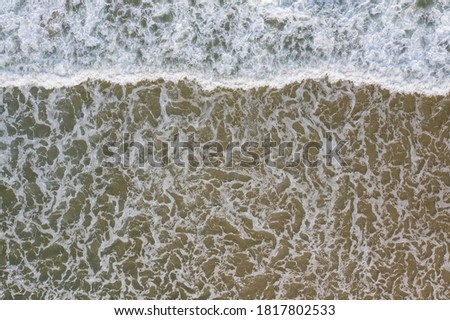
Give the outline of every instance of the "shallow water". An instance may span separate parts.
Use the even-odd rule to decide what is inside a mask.
[[[268,86],[245,89],[218,87],[209,91],[192,80],[171,81],[161,79],[130,84],[119,84],[93,80],[73,86],[48,89],[34,86],[3,87],[0,92],[0,163],[2,210],[0,218],[0,294],[2,298],[26,299],[73,298],[158,298],[162,299],[263,298],[338,299],[402,298],[449,299],[450,265],[449,131],[450,95],[426,96],[417,93],[401,94],[374,85],[356,86],[349,81],[305,80],[277,88]],[[323,162],[315,168],[302,163],[295,167],[285,167],[281,161],[271,168],[263,162],[255,166],[242,166],[238,156],[230,167],[176,166],[171,159],[165,167],[153,167],[147,162],[140,166],[136,149],[130,153],[129,164],[104,165],[109,159],[102,146],[117,141],[124,150],[123,136],[128,133],[127,140],[141,143],[171,141],[178,135],[182,140],[193,134],[198,142],[262,141],[269,133],[274,142],[293,141],[301,145],[311,141],[325,143],[327,132],[331,132],[335,142],[344,141],[340,154],[347,165],[327,165],[322,150],[315,157]]]
[[[206,1],[137,0],[117,2],[92,0],[44,1],[3,1],[0,11],[0,297],[17,299],[82,298],[304,298],[401,298],[450,299],[450,151],[450,6],[447,0],[380,0],[363,2],[350,0]],[[276,145],[290,141],[302,160],[295,166],[286,165],[294,159],[289,149],[271,165],[264,162],[264,148],[250,149],[260,162],[251,165],[252,154],[235,152],[232,161],[219,157],[215,166],[207,165],[199,147],[192,156],[184,149],[180,160],[192,165],[176,165],[172,141],[188,141],[190,136],[202,146],[213,141],[225,146],[233,142],[263,144],[269,136]],[[326,145],[338,145],[342,163],[326,157]],[[156,162],[163,161],[167,143],[167,164],[159,168],[150,163],[150,143],[154,144]],[[309,142],[322,147],[310,149],[310,162],[321,161],[313,167],[304,161],[302,150]]]

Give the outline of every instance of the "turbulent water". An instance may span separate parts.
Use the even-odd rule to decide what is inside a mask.
[[[446,0],[390,1],[313,0],[285,1],[2,1],[0,13],[0,299],[125,299],[148,298],[171,299],[273,299],[450,299],[450,6]],[[263,143],[269,137],[277,145],[291,141],[295,152],[312,142],[324,147],[310,149],[311,161],[319,160],[318,165],[307,165],[304,158],[295,166],[285,165],[293,150],[281,160],[275,149],[273,166],[266,164],[262,148],[254,150],[260,161],[248,166],[249,157],[236,155],[230,163],[221,158],[215,166],[205,164],[200,153],[180,152],[185,166],[176,165],[171,147],[166,164],[157,168],[149,162],[149,143],[155,143],[155,159],[164,159],[163,142],[188,141],[190,136],[203,146],[214,141],[224,146],[233,141]],[[331,137],[332,147],[342,144],[338,157],[327,159],[325,147]],[[145,146],[144,161],[140,161],[139,146]],[[187,164],[197,159],[197,166]]]

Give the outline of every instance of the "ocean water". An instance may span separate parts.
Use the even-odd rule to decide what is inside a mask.
[[[2,1],[0,14],[0,298],[7,299],[238,299],[450,299],[450,6],[448,1],[426,0],[354,1],[350,0],[248,1]],[[313,141],[324,147],[311,153],[318,164],[310,167],[303,161],[292,167],[279,159],[271,166],[264,161],[264,151],[258,148],[259,163],[251,165],[238,155],[230,165],[220,159],[216,167],[203,164],[201,155],[180,154],[185,163],[197,159],[200,165],[175,165],[170,152],[167,164],[157,167],[139,157],[148,155],[149,143],[155,143],[157,157],[164,154],[163,144],[179,139],[187,142],[191,135],[201,146],[213,141],[225,146],[234,141],[263,143],[269,135],[274,143],[293,142],[294,151]],[[344,163],[328,162],[323,151],[331,136],[332,147],[341,142],[339,153]],[[147,151],[139,155],[139,144]]]

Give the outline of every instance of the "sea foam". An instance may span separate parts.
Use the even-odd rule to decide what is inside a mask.
[[[90,79],[102,79],[122,83],[162,77],[166,79],[190,78],[196,80],[208,88],[218,86],[244,87],[266,85],[278,87],[290,82],[311,78],[347,79],[359,84],[373,83],[395,91],[431,94],[448,94],[450,85],[450,7],[447,1],[368,1],[364,2],[348,0],[247,1],[135,1],[113,3],[98,1],[69,1],[64,3],[49,1],[10,2],[0,9],[0,86],[42,85],[46,87],[68,86]]]

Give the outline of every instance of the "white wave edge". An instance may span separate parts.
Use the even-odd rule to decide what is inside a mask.
[[[221,87],[233,89],[249,89],[263,87],[281,88],[290,84],[307,80],[322,80],[327,79],[333,83],[340,81],[350,81],[357,87],[375,85],[392,92],[403,93],[415,93],[427,96],[450,95],[450,79],[446,81],[439,81],[413,80],[405,84],[405,80],[388,77],[382,77],[363,72],[353,71],[349,72],[329,71],[313,69],[295,72],[282,76],[267,77],[263,79],[244,77],[220,77],[201,74],[182,72],[143,71],[135,72],[119,72],[109,69],[96,70],[84,70],[68,75],[64,75],[49,73],[42,73],[19,75],[7,72],[0,72],[0,87],[22,87],[37,86],[50,89],[75,86],[88,81],[107,81],[120,84],[135,84],[142,81],[155,81],[161,79],[168,81],[191,80],[199,84],[204,90],[213,90]]]

